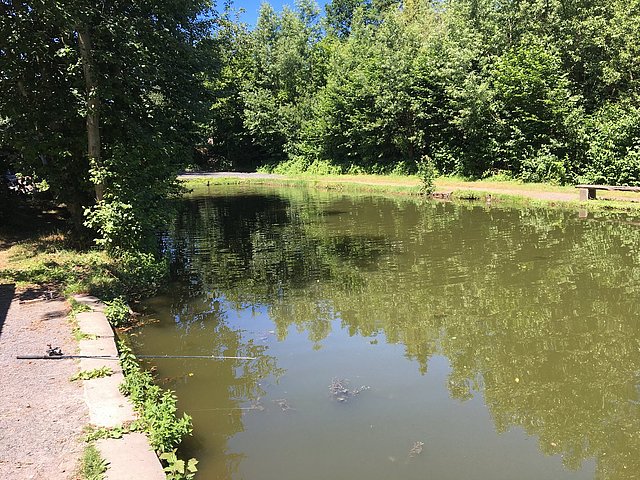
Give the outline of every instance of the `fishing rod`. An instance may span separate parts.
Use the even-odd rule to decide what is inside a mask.
[[[203,355],[136,355],[136,358],[141,359],[206,359],[223,360],[227,359],[250,360],[256,360],[256,357],[240,356],[225,356]],[[119,356],[105,355],[63,355],[18,355],[16,359],[37,360],[47,360],[70,359],[94,359],[115,360],[119,360]]]
[[[35,360],[46,360],[69,359],[92,359],[119,360],[119,356],[109,355],[65,355],[60,347],[53,347],[48,343],[45,355],[18,355],[16,359]],[[223,360],[227,359],[250,360],[256,360],[256,357],[240,356],[226,356],[204,355],[168,355],[136,355],[136,358],[151,359],[208,359]]]

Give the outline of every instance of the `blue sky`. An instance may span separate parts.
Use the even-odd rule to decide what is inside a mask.
[[[243,8],[246,12],[241,16],[241,20],[246,23],[251,27],[254,27],[257,19],[259,8],[262,3],[270,3],[276,11],[280,12],[285,4],[293,8],[295,0],[271,0],[267,2],[263,2],[262,0],[234,0],[234,8],[238,9]],[[325,0],[316,0],[320,8],[321,13],[324,14],[324,5],[328,2]],[[222,5],[222,2],[217,2],[219,9]]]

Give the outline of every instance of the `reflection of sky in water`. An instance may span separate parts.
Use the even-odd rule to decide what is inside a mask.
[[[287,189],[282,197],[248,195],[245,189],[241,197],[207,198],[188,204],[167,239],[179,280],[168,295],[146,302],[151,316],[161,321],[144,327],[134,339],[138,352],[257,356],[256,362],[158,362],[159,372],[178,393],[181,408],[193,415],[196,435],[186,446],[200,461],[201,478],[338,478],[611,479],[638,478],[638,459],[633,454],[639,446],[637,301],[640,278],[637,230],[621,222],[580,221],[567,212],[540,210],[505,210],[369,198],[356,199],[333,194],[315,195]],[[349,388],[370,387],[342,404],[330,396],[329,384],[336,379],[349,379]],[[422,453],[411,459],[408,454],[415,441],[425,442]]]

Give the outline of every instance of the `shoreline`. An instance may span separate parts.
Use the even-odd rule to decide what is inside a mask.
[[[480,203],[494,203],[506,206],[532,206],[552,208],[567,208],[583,212],[583,211],[619,213],[623,212],[640,213],[640,193],[603,192],[596,200],[580,201],[578,189],[571,186],[558,186],[543,184],[525,184],[512,181],[463,181],[453,178],[441,177],[435,180],[434,199],[449,201],[476,201]],[[298,175],[292,176],[258,173],[226,172],[192,172],[179,175],[177,179],[183,182],[186,188],[196,188],[208,185],[238,185],[311,187],[317,189],[341,191],[347,193],[362,193],[420,197],[420,179],[411,176],[355,175],[328,176],[310,175]]]

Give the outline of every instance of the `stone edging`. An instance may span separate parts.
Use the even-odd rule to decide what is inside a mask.
[[[83,381],[85,401],[88,407],[91,424],[99,427],[112,428],[134,420],[137,416],[130,401],[120,392],[118,387],[125,380],[119,360],[88,358],[82,358],[80,362],[80,370],[92,370],[107,366],[115,372],[110,376]],[[166,476],[159,460],[143,433],[134,432],[123,435],[121,439],[101,439],[96,442],[96,446],[108,464],[108,468],[105,476],[105,480],[125,480],[129,479],[150,480],[165,480]],[[75,295],[75,301],[91,308],[91,312],[83,312],[76,315],[80,331],[92,338],[79,340],[80,355],[99,355],[118,356],[114,333],[103,312],[105,305],[96,297],[84,295]]]

